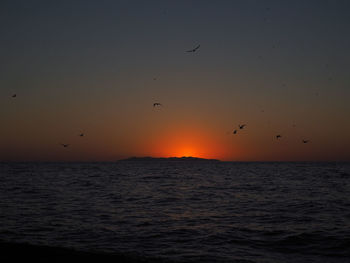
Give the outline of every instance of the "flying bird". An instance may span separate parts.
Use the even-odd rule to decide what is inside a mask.
[[[68,144],[62,144],[61,142],[60,146],[61,145],[65,148],[66,148],[70,145]]]
[[[164,106],[160,103],[153,103],[153,107],[160,106]]]
[[[303,143],[308,143],[310,141],[308,140],[302,140]]]
[[[236,134],[237,132],[237,130],[235,130],[234,129],[233,134]]]
[[[278,139],[282,137],[281,135],[276,135],[276,139]]]
[[[185,52],[195,52],[199,49],[200,45],[199,43],[199,45],[194,48],[194,49],[188,50]]]
[[[239,129],[242,129],[247,125],[245,124],[241,125],[239,125]]]
[[[82,133],[78,135],[81,137],[84,137],[84,133]]]
[[[17,96],[18,95],[14,94],[13,93],[12,98],[16,98]]]

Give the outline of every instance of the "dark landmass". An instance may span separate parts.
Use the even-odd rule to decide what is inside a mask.
[[[220,162],[220,160],[214,159],[209,159],[193,157],[170,157],[166,158],[160,157],[161,158],[149,157],[130,157],[130,158],[119,160],[122,161],[161,161],[200,161],[209,161]]]
[[[37,263],[46,262],[60,263],[75,262],[73,263],[81,262],[85,263],[92,262],[103,262],[126,263],[152,263],[150,262],[159,263],[171,263],[172,261],[165,260],[157,258],[149,258],[118,253],[108,253],[88,252],[78,251],[73,249],[44,246],[34,245],[23,243],[11,243],[0,241],[0,262],[33,262]]]

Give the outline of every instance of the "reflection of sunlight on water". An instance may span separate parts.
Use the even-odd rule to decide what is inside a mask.
[[[175,212],[169,212],[165,214],[174,220],[193,220],[194,222],[197,220],[205,221],[209,221],[209,218],[212,218],[218,215],[216,211],[210,211],[199,209],[193,209],[193,207],[189,207],[183,206],[178,208],[179,210]]]

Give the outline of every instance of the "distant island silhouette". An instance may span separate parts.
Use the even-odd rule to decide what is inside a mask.
[[[182,157],[131,157],[124,159],[118,161],[211,161],[220,162],[220,160],[216,159],[209,159],[194,157],[189,156],[189,157],[184,156]]]

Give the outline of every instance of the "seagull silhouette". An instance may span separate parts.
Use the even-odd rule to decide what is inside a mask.
[[[278,139],[282,137],[281,135],[276,135],[276,139]]]
[[[13,93],[12,98],[16,98],[17,96],[18,95],[14,94]]]
[[[84,133],[82,133],[78,135],[81,137],[84,137]]]
[[[302,140],[303,143],[308,143],[310,141],[308,140]]]
[[[237,134],[237,130],[235,130],[234,129],[233,134]]]
[[[153,107],[160,106],[164,106],[160,103],[153,103]]]
[[[241,125],[239,125],[239,129],[242,129],[247,125],[245,124]]]
[[[61,145],[65,148],[66,148],[70,145],[68,144],[62,144],[61,142],[60,146]]]
[[[199,43],[199,45],[194,48],[194,49],[188,50],[185,52],[195,52],[199,49],[200,45]]]

